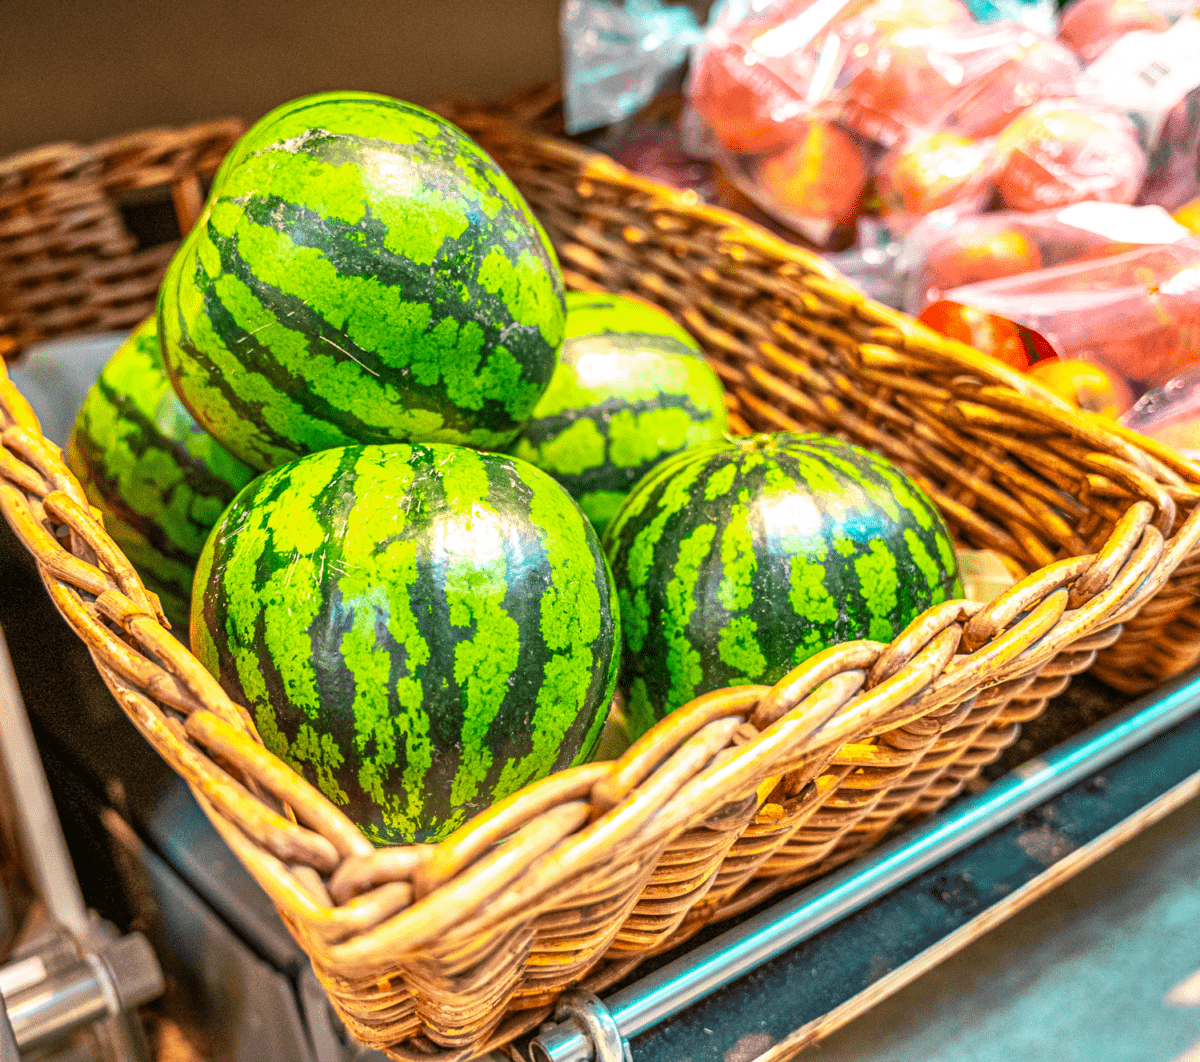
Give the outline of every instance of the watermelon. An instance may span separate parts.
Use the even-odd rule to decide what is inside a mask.
[[[600,533],[634,486],[658,462],[685,447],[722,438],[728,425],[722,384],[693,339],[658,308],[632,297],[571,292],[567,296],[566,336],[551,383],[511,452],[552,474],[572,495]]]
[[[233,697],[250,707],[266,745],[327,795],[376,843],[437,841],[486,807],[531,781],[588,758],[597,743],[615,687],[620,626],[608,571],[596,534],[568,494],[550,476],[516,458],[443,444],[395,444],[330,449],[269,470],[242,490],[214,529],[197,567],[191,624],[192,650]]]
[[[212,435],[247,464],[261,471],[309,452],[354,443],[433,440],[498,450],[511,443],[550,382],[563,334],[565,310],[561,275],[549,240],[512,184],[473,141],[451,124],[421,108],[379,95],[336,93],[292,102],[255,126],[222,168],[201,218],[171,262],[160,291],[158,323],[169,375],[186,406]]]
[[[384,102],[389,104],[396,102],[393,98],[375,93],[355,91],[330,91],[293,99],[276,107],[260,118],[239,138],[222,161],[210,185],[208,205],[213,201],[229,173],[240,161],[261,148],[270,145],[274,139],[272,131],[276,124],[300,112],[323,108],[332,103],[349,102]]]
[[[603,543],[613,571],[624,631],[623,690],[627,697],[631,733],[637,736],[674,709],[710,690],[745,684],[774,684],[795,666],[833,644],[865,638],[889,643],[911,620],[936,603],[963,595],[953,545],[941,516],[919,488],[885,460],[858,447],[820,435],[781,433],[701,445],[669,458],[639,483],[608,529]]]
[[[68,465],[80,481],[90,502],[102,511],[106,529],[162,603],[170,623],[180,632],[187,630],[193,571],[209,532],[228,503],[253,477],[254,471],[235,459],[199,427],[177,398],[165,374],[154,317],[139,326],[109,360],[80,408],[68,446]]]

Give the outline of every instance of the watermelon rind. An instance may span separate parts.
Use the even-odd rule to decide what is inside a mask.
[[[249,706],[266,746],[319,788],[377,844],[440,840],[480,810],[534,780],[587,759],[596,747],[615,686],[621,636],[609,572],[596,534],[567,493],[545,473],[512,457],[440,444],[337,447],[272,469],[243,489],[214,529],[197,568],[191,626],[192,650],[234,698]]]
[[[776,683],[790,670],[825,648],[859,638],[888,643],[928,607],[963,595],[952,538],[938,510],[916,484],[883,458],[846,442],[818,435],[783,433],[702,445],[665,460],[638,485],[607,530],[603,544],[614,574],[624,633],[623,690],[627,698],[630,731],[635,736],[699,694],[729,686]]]
[[[186,632],[194,567],[211,529],[235,494],[253,478],[255,472],[228,453],[197,424],[177,398],[165,373],[153,316],[143,322],[110,358],[85,398],[75,421],[66,458],[92,505],[101,510],[107,531],[126,555],[148,587],[158,595],[175,632]]]
[[[552,381],[510,452],[549,472],[571,493],[600,534],[634,487],[657,463],[687,447],[722,439],[729,425],[723,385],[691,336],[659,309],[629,296],[568,292],[566,335]]]
[[[172,259],[159,294],[159,326],[168,370],[183,402],[201,424],[244,462],[261,471],[309,452],[352,443],[435,440],[497,450],[510,444],[550,382],[564,329],[564,291],[557,260],[544,231],[508,178],[469,137],[445,120],[417,106],[370,93],[333,93],[288,105],[253,128],[221,170],[200,220]]]

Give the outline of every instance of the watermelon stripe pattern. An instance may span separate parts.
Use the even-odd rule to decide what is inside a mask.
[[[720,439],[727,430],[728,416],[721,382],[691,338],[660,310],[628,297],[567,293],[567,335],[550,388],[541,399],[511,452],[548,472],[569,491],[601,534],[637,482],[662,460],[690,446]]]
[[[510,444],[550,381],[563,332],[564,294],[556,259],[547,238],[512,185],[479,148],[452,125],[419,108],[393,99],[349,96],[294,109],[256,128],[221,177],[200,222],[172,261],[160,295],[159,322],[168,368],[184,402],[205,428],[248,464],[262,470],[309,452],[347,444],[415,440],[449,442],[496,450]]]
[[[614,572],[627,650],[621,684],[628,695],[631,733],[639,734],[674,709],[709,690],[750,683],[774,684],[796,665],[830,645],[863,637],[887,643],[927,607],[962,594],[952,542],[938,511],[923,493],[886,461],[862,449],[819,436],[781,434],[700,446],[665,461],[640,483],[608,529],[603,542]]]
[[[548,476],[522,461],[451,446],[398,444],[330,449],[267,472],[242,492],[213,532],[197,570],[192,625],[192,648],[230,694],[250,706],[267,747],[324,791],[377,843],[432,841],[445,836],[474,814],[531,781],[588,758],[599,738],[616,682],[620,635],[610,577],[597,537],[569,496]]]
[[[188,605],[195,565],[211,529],[235,494],[252,479],[254,472],[226,452],[200,428],[179,401],[165,374],[153,317],[142,324],[111,358],[83,402],[68,447],[68,464],[82,484],[90,502],[103,512],[106,528],[153,591],[157,593],[175,630],[187,630]]]

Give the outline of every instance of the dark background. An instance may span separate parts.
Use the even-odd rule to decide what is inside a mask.
[[[338,89],[377,91],[427,105],[455,93],[489,99],[531,82],[559,77],[558,0],[213,0],[201,3],[179,0],[0,0],[0,156],[59,140],[85,143],[145,128],[178,125],[233,115],[251,121],[277,104],[310,92]]]

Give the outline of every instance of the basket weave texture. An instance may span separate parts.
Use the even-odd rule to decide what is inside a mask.
[[[532,784],[436,845],[375,849],[335,806],[264,748],[249,715],[167,631],[160,608],[110,538],[23,398],[0,372],[0,510],[35,558],[54,603],[87,645],[107,685],[140,731],[185,779],[217,829],[274,901],[353,1034],[399,1059],[465,1059],[510,1042],[545,1020],[559,992],[573,984],[599,990],[626,975],[642,958],[861,853],[909,818],[937,809],[1000,753],[1075,675],[1095,664],[1107,680],[1129,690],[1149,687],[1200,657],[1199,468],[1167,448],[1071,412],[1015,372],[858,295],[819,259],[742,222],[497,113],[456,106],[449,112],[510,174],[546,225],[572,288],[634,293],[663,305],[698,338],[727,386],[734,422],[756,430],[821,430],[873,448],[906,469],[937,502],[960,544],[999,551],[1026,578],[989,606],[956,600],[931,608],[890,644],[844,642],[810,659],[775,686],[717,690],[680,709],[615,761],[582,765]],[[530,96],[526,118],[542,113]]]
[[[131,328],[151,313],[161,277],[176,248],[177,240],[144,247],[126,221],[127,208],[153,202],[155,190],[170,202],[184,232],[196,219],[203,202],[203,185],[245,127],[239,119],[224,119],[182,129],[153,129],[101,142],[89,147],[68,143],[51,144],[0,160],[0,351],[13,358],[32,343],[55,336]]]

